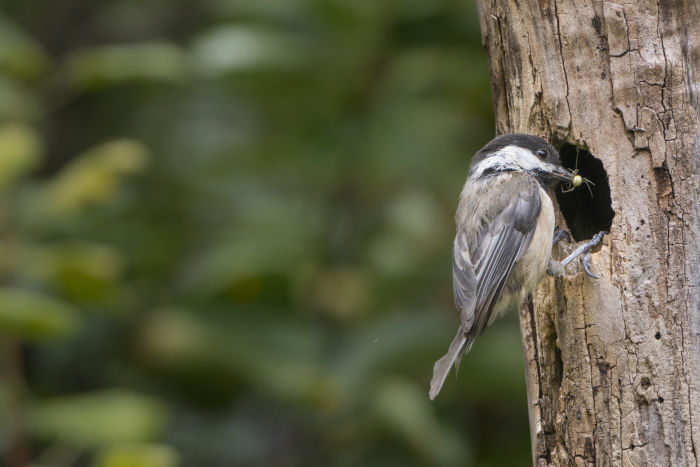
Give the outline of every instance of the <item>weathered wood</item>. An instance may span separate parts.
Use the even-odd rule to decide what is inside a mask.
[[[600,252],[593,255],[593,268],[600,278],[597,282],[569,267],[570,276],[545,281],[530,304],[521,310],[521,324],[526,361],[534,463],[538,465],[696,465],[700,443],[700,174],[700,152],[698,87],[700,78],[700,3],[696,0],[655,1],[509,0],[477,0],[484,43],[489,57],[498,132],[528,132],[585,148],[602,161],[608,174],[615,217]]]

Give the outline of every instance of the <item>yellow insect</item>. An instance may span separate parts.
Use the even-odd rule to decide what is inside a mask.
[[[572,172],[573,174],[570,182],[568,187],[562,189],[562,193],[567,193],[573,190],[582,184],[585,183],[592,198],[593,194],[591,187],[591,185],[595,186],[595,184],[590,180],[578,174],[578,158],[579,152],[577,147],[577,150],[575,168]]]

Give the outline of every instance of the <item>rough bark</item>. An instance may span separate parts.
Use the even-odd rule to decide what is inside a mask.
[[[700,4],[699,0],[617,1],[547,0],[477,0],[484,44],[489,57],[498,132],[527,132],[587,149],[602,162],[608,175],[614,218],[601,250],[593,256],[593,269],[601,278],[595,281],[569,268],[567,277],[545,280],[531,303],[521,309],[521,326],[526,362],[534,464],[541,465],[696,465],[700,446],[700,287],[700,152],[698,88],[700,77]]]

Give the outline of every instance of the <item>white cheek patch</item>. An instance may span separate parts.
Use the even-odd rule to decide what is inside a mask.
[[[536,157],[530,150],[511,145],[503,148],[498,151],[491,157],[487,159],[496,164],[506,167],[519,168],[525,170],[533,170],[536,168],[546,165]]]
[[[506,170],[531,171],[538,169],[549,172],[554,168],[552,165],[541,160],[529,150],[514,145],[510,145],[500,149],[492,155],[486,158],[477,164],[472,171],[472,177],[480,178],[486,170]]]

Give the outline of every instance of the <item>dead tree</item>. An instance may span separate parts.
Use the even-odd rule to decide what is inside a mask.
[[[570,269],[567,277],[546,280],[530,303],[521,310],[521,327],[528,379],[528,398],[535,465],[696,465],[700,446],[700,148],[698,91],[700,78],[700,1],[694,0],[585,1],[581,0],[477,0],[483,39],[489,58],[498,133],[521,132],[543,136],[559,147],[566,165],[579,171],[596,183],[591,194],[581,187],[571,193],[558,193],[560,226],[568,226],[577,242],[589,238],[599,230],[609,230],[601,250],[593,255],[593,269],[601,278],[595,281]]]

